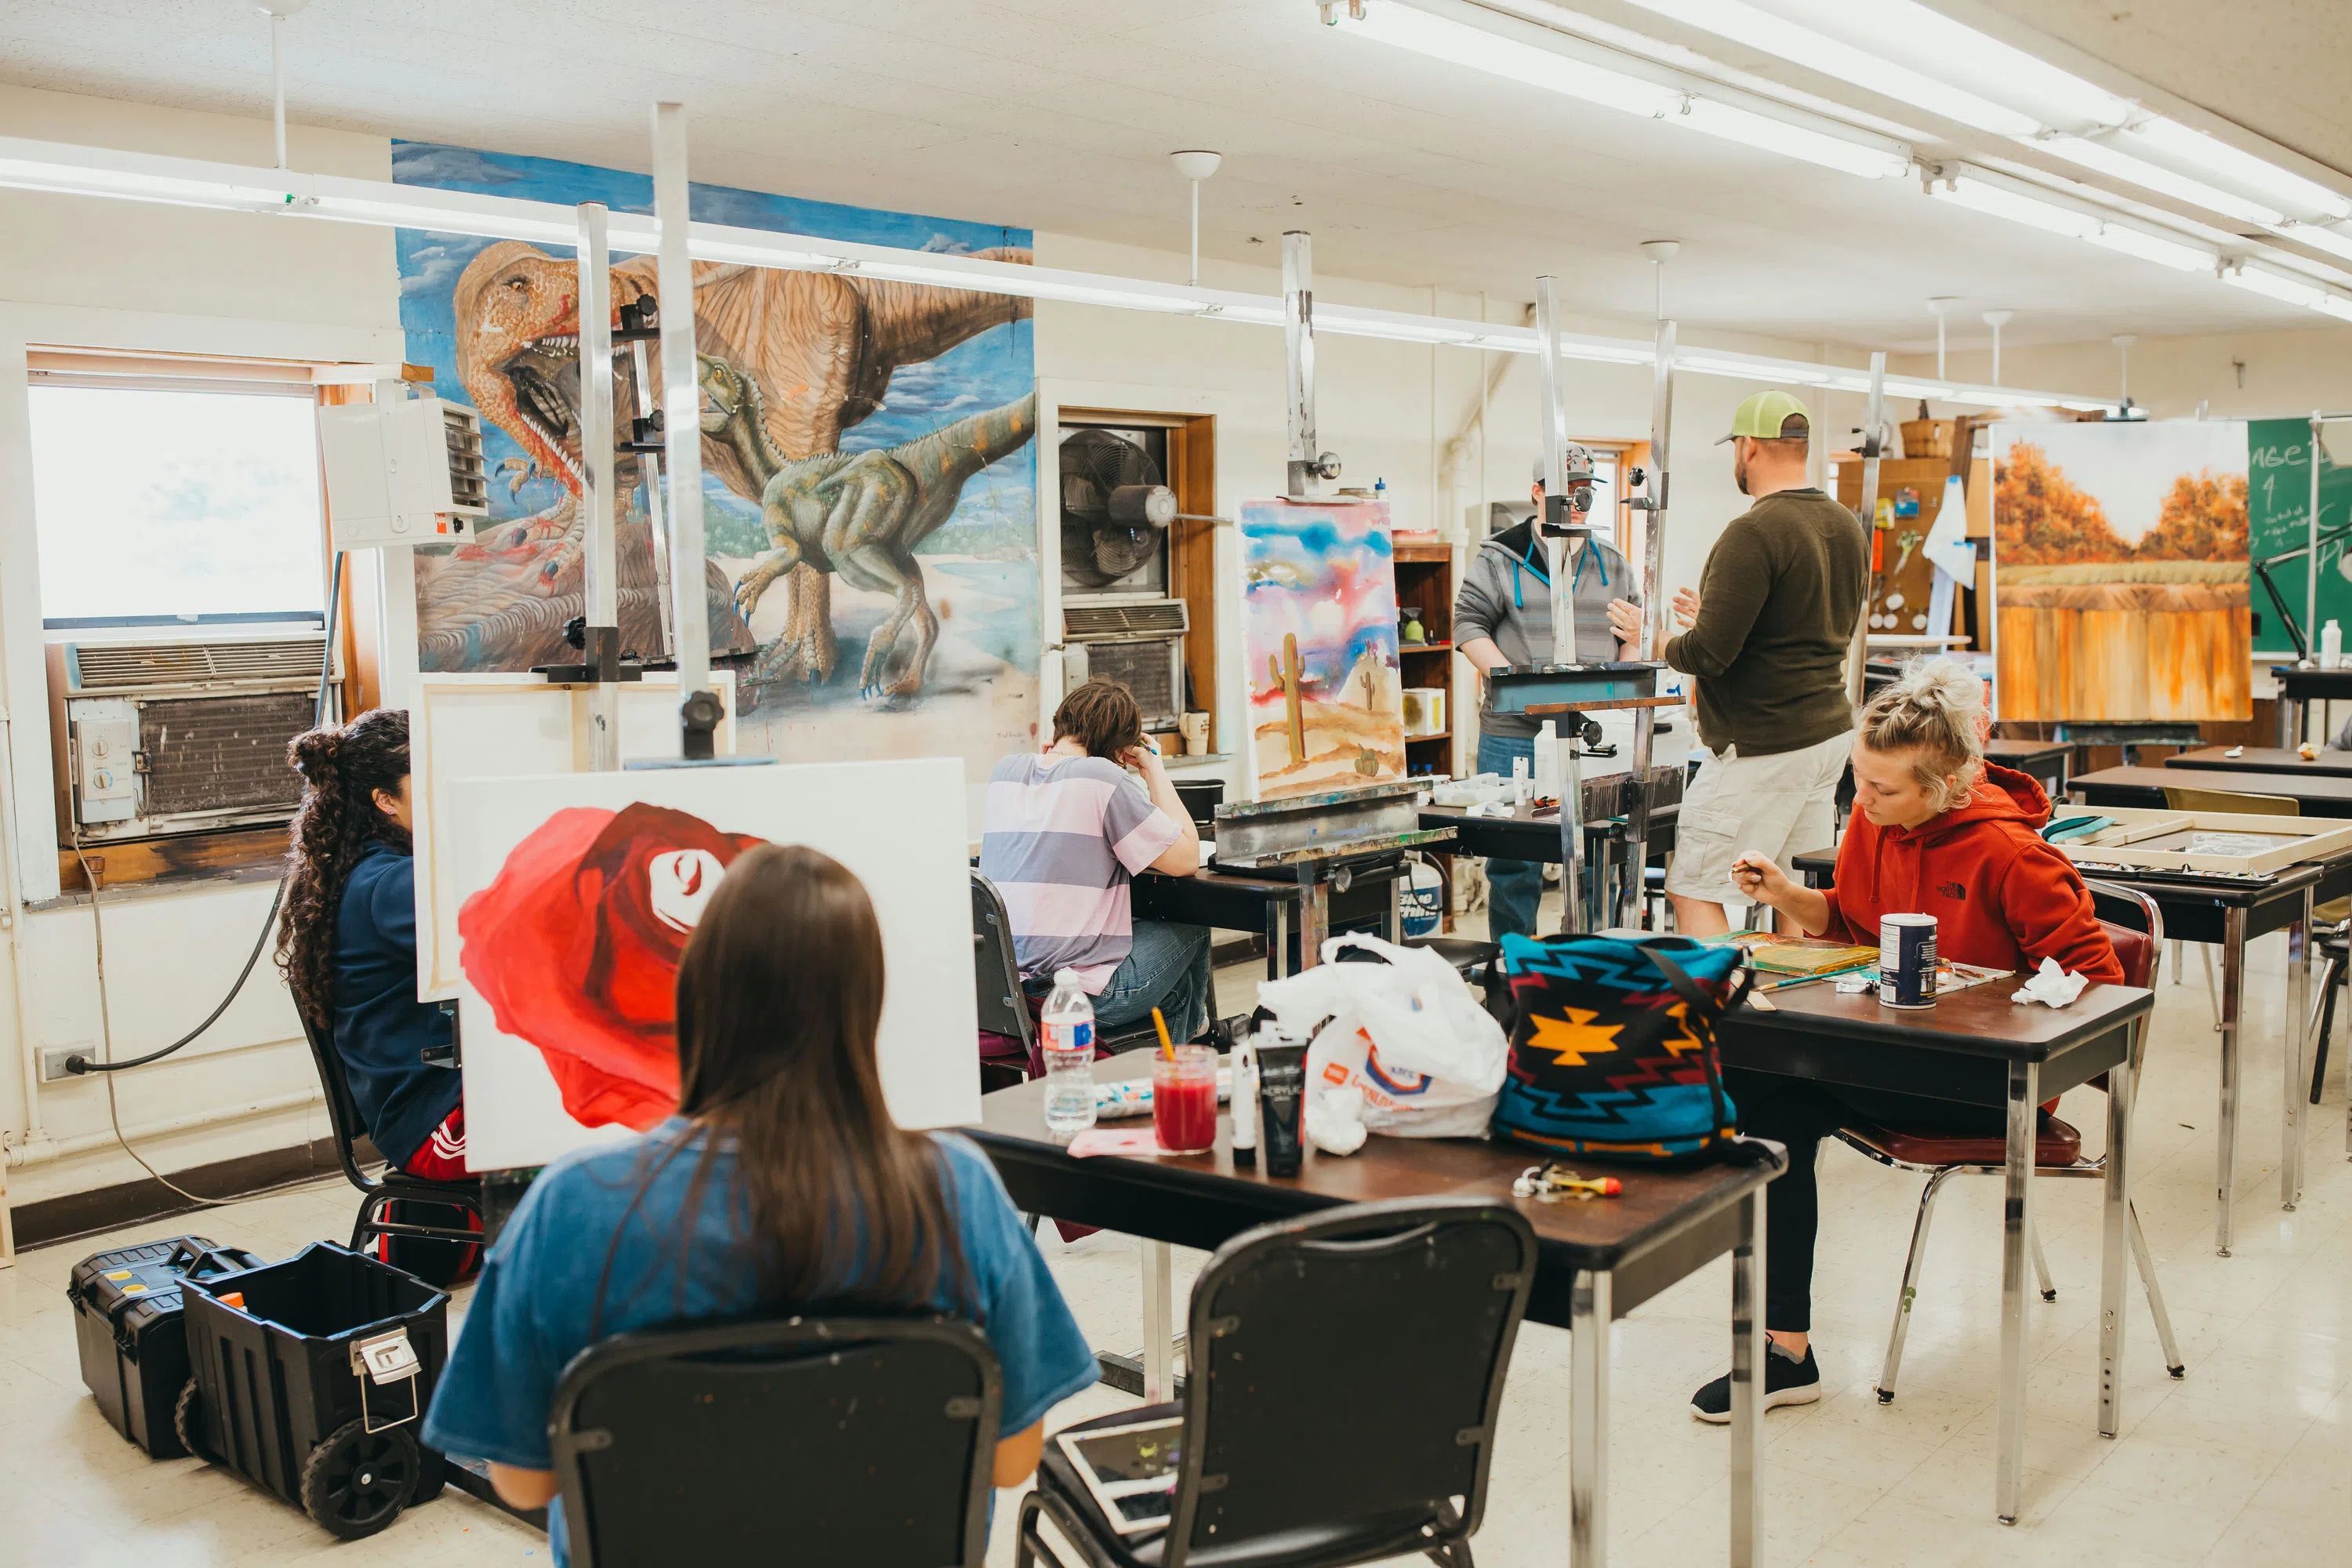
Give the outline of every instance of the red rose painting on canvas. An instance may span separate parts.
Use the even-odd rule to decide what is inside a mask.
[[[462,969],[492,1010],[499,1028],[538,1047],[560,1089],[566,1112],[585,1127],[618,1122],[642,1131],[675,1110],[680,1085],[675,1037],[675,983],[685,942],[728,865],[761,838],[721,832],[689,813],[635,803],[618,812],[582,806],[560,810],[516,846],[489,886],[467,900],[458,916]]]

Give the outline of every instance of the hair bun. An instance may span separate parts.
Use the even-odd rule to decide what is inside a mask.
[[[315,782],[320,772],[331,768],[339,757],[341,742],[341,733],[333,728],[319,728],[301,733],[289,742],[289,758],[292,766],[306,778]]]

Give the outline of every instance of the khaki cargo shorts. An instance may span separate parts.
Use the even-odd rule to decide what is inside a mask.
[[[1676,847],[1664,882],[1668,893],[1709,902],[1747,901],[1731,882],[1731,866],[1740,855],[1754,852],[1769,857],[1787,871],[1795,854],[1833,847],[1835,793],[1852,749],[1853,734],[1844,731],[1798,751],[1743,757],[1733,748],[1706,754],[1677,814]]]

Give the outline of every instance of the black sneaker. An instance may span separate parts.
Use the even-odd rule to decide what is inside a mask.
[[[1779,1406],[1814,1403],[1821,1397],[1821,1375],[1811,1347],[1801,1363],[1776,1343],[1769,1342],[1764,1360],[1765,1380],[1762,1405],[1766,1412]],[[1730,1419],[1731,1381],[1727,1373],[1702,1386],[1693,1396],[1690,1408],[1696,1418],[1713,1424],[1727,1424]]]

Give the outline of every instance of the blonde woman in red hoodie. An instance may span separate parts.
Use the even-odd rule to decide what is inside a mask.
[[[1764,855],[1742,855],[1732,874],[1742,893],[1780,911],[1807,934],[1874,944],[1885,913],[1936,915],[1939,957],[1972,965],[2030,971],[2045,956],[2095,981],[2121,983],[2124,973],[2073,862],[2038,836],[2052,812],[2042,785],[2023,774],[1984,763],[1982,740],[1988,727],[1978,679],[1958,666],[1941,660],[1916,664],[1860,714],[1852,753],[1856,795],[1830,891],[1803,888]],[[1819,1399],[1821,1376],[1810,1346],[1811,1271],[1819,1215],[1814,1162],[1821,1138],[1856,1120],[1972,1135],[2000,1135],[2006,1126],[2002,1110],[1914,1096],[1823,1086],[1808,1080],[1732,1070],[1725,1077],[1744,1131],[1786,1143],[1791,1158],[1768,1205],[1766,1409]],[[1728,1377],[1704,1385],[1693,1398],[1693,1414],[1713,1423],[1728,1421]]]

